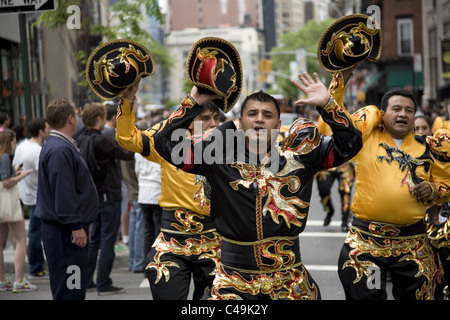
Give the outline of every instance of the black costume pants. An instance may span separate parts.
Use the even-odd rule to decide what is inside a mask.
[[[403,229],[387,224],[365,222],[354,217],[351,227],[340,253],[338,264],[338,274],[344,289],[347,300],[387,300],[386,283],[386,276],[388,271],[391,277],[393,287],[392,293],[395,300],[422,300],[433,299],[437,273],[436,260],[426,234],[423,222],[418,223],[408,226]]]

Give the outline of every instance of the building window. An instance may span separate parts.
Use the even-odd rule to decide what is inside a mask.
[[[413,55],[414,51],[414,45],[413,38],[414,40],[413,27],[413,18],[401,18],[397,20],[398,47],[398,52],[400,56],[408,56]]]

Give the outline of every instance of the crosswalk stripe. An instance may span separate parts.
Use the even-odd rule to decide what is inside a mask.
[[[345,238],[347,234],[346,232],[302,232],[300,235],[300,239],[303,237],[332,237]]]
[[[323,220],[307,220],[306,226],[323,226]],[[342,222],[340,221],[331,221],[329,226],[340,226]]]
[[[338,271],[338,269],[337,265],[305,265],[306,269],[309,271]]]

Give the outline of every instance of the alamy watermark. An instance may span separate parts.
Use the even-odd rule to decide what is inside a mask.
[[[271,171],[275,172],[279,165],[279,152],[276,151],[276,144],[279,133],[279,129],[266,130],[268,129],[249,129],[245,131],[238,129],[229,129],[225,130],[225,134],[218,130],[213,130],[205,133],[195,134],[202,131],[202,126],[200,121],[194,121],[194,133],[188,140],[186,137],[186,129],[178,129],[174,130],[171,136],[171,141],[178,142],[173,148],[171,154],[172,163],[176,165],[185,164],[185,165],[214,164],[231,164],[236,162],[240,162],[252,164],[259,164],[269,155],[266,168]],[[193,158],[187,157],[193,151]],[[247,152],[252,149],[255,152]]]
[[[76,289],[81,289],[81,270],[79,266],[75,265],[70,265],[67,269],[66,273],[71,275],[66,279],[66,284],[67,288],[71,290]]]
[[[372,265],[368,267],[368,270],[370,273],[367,278],[367,288],[371,290],[374,289],[381,289],[381,272],[380,268],[376,265]]]
[[[67,28],[71,30],[74,29],[81,29],[81,11],[79,6],[75,5],[71,5],[67,7],[66,13],[70,14],[70,15],[67,20],[66,23]]]

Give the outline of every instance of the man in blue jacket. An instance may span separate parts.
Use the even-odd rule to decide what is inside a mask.
[[[96,218],[98,214],[98,198],[95,186],[86,163],[80,154],[76,144],[72,137],[75,133],[77,125],[74,105],[65,98],[52,100],[47,107],[47,117],[49,125],[53,128],[41,151],[39,161],[37,204],[34,214],[41,219],[42,236],[49,269],[51,290],[54,300],[67,300],[84,299],[86,294],[86,284],[88,248],[88,227]]]

